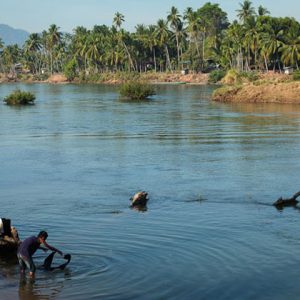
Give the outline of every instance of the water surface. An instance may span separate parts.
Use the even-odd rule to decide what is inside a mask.
[[[180,85],[157,86],[157,94],[150,101],[134,102],[121,101],[115,87],[95,85],[0,84],[1,99],[17,87],[35,93],[37,99],[34,106],[20,108],[10,107],[0,103],[0,186],[1,216],[11,218],[22,239],[46,229],[49,234],[48,242],[65,252],[72,254],[72,260],[66,271],[49,273],[38,270],[35,281],[20,280],[15,260],[0,259],[0,286],[2,298],[10,299],[135,299],[298,299],[300,291],[298,280],[300,272],[300,212],[298,208],[287,208],[280,212],[271,205],[279,196],[289,197],[299,190],[300,150],[300,107],[296,105],[252,104],[222,104],[209,101],[212,87]],[[146,213],[129,209],[129,199],[137,190],[146,190],[150,197]],[[40,265],[46,255],[37,251],[35,261]]]

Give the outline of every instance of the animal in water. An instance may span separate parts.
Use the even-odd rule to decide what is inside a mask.
[[[42,267],[43,268],[48,271],[51,271],[59,269],[60,270],[64,270],[66,266],[70,263],[71,259],[71,255],[70,254],[66,254],[62,257],[66,260],[67,260],[66,262],[58,266],[52,266],[52,262],[55,254],[57,252],[53,252],[45,259],[43,264]]]
[[[136,193],[135,194],[134,196],[130,198],[131,202],[131,207],[144,207],[146,206],[149,199],[148,198],[148,193],[144,191],[140,191]]]
[[[283,199],[281,196],[277,201],[276,200],[273,204],[275,207],[280,208],[286,207],[289,206],[295,206],[300,202],[297,199],[298,196],[300,196],[300,192],[298,192],[295,194],[290,198]]]

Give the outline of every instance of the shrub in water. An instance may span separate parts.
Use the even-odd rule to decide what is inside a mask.
[[[149,84],[139,81],[130,81],[121,85],[120,90],[120,92],[121,96],[134,100],[140,100],[148,98],[150,96],[155,94],[155,91],[153,87]]]
[[[35,95],[29,92],[27,92],[19,90],[15,90],[15,91],[11,93],[11,94],[4,98],[4,102],[9,105],[22,105],[33,104],[33,103],[35,99]]]

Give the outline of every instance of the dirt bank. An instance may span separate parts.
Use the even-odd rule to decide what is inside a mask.
[[[194,73],[183,75],[180,73],[145,73],[141,75],[141,79],[143,79],[149,82],[154,83],[179,83],[198,84],[207,84],[208,80],[209,74],[203,73]]]
[[[237,85],[227,85],[220,88],[215,91],[212,97],[214,101],[227,102],[236,102],[259,103],[300,103],[300,81],[292,81],[290,76],[282,75],[278,75],[272,76],[268,74],[263,77],[261,75],[260,79],[252,83],[245,83]]]
[[[51,75],[45,82],[52,83],[64,83],[68,82],[67,78],[62,74],[53,74],[55,75]]]
[[[170,73],[150,72],[148,73],[132,74],[133,79],[139,79],[147,81],[151,83],[176,83],[199,84],[208,84],[208,74],[194,73],[183,75],[179,72]],[[88,77],[84,80],[80,80],[77,78],[72,82],[76,83],[91,83],[114,84],[120,84],[127,80],[131,78],[131,73],[107,73],[99,74],[95,76]],[[38,80],[31,74],[22,75],[17,77],[15,76],[10,76],[6,74],[0,74],[0,82],[41,82],[52,83],[56,84],[69,82],[66,77],[62,74],[55,74],[51,75],[48,79],[44,80]]]

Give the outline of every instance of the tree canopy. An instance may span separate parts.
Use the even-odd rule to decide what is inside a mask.
[[[198,72],[205,72],[217,66],[224,69],[235,68],[242,71],[275,69],[282,70],[286,65],[299,69],[300,51],[300,24],[296,19],[287,17],[283,18],[272,17],[268,9],[262,6],[255,8],[250,0],[243,0],[236,9],[237,19],[230,23],[227,17],[227,13],[222,10],[218,4],[207,3],[195,10],[188,6],[181,14],[176,7],[172,6],[164,18],[157,20],[156,24],[149,25],[137,24],[134,32],[128,32],[122,27],[127,20],[122,13],[116,12],[112,19],[112,26],[96,25],[91,29],[80,26],[74,28],[72,34],[62,33],[57,25],[53,24],[40,34],[32,33],[22,47],[15,45],[4,45],[0,36],[0,72],[12,72],[15,65],[20,63],[33,74],[40,74],[45,71],[49,74],[71,69],[72,76],[120,71],[176,71],[182,68],[183,63],[187,62],[192,70]]]

